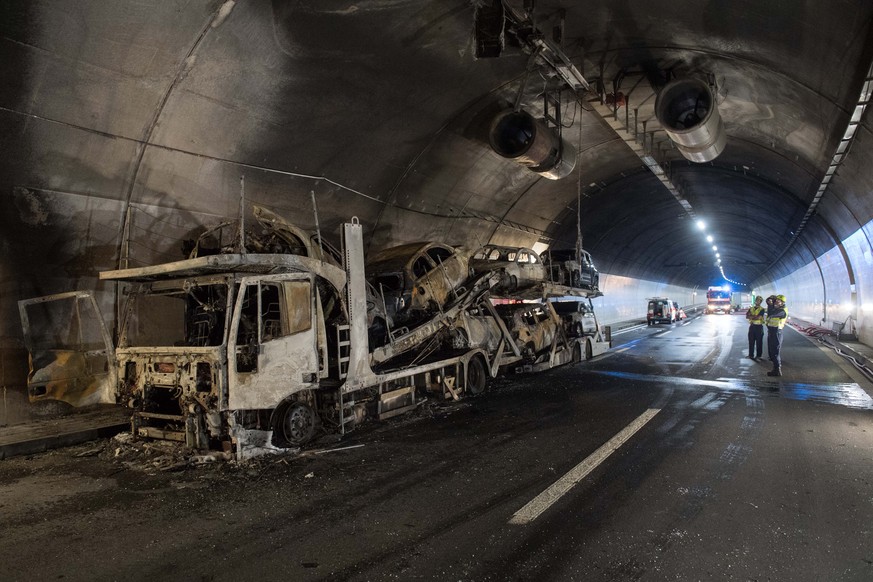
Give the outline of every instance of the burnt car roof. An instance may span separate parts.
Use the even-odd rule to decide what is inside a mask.
[[[548,250],[540,254],[545,260],[549,257],[554,260],[563,261],[572,260],[576,260],[576,249],[560,249],[556,250]],[[590,255],[587,250],[582,249],[581,253]]]
[[[511,246],[488,244],[482,246],[475,252],[474,256],[478,255],[482,252],[488,250],[492,251],[495,250],[499,251],[502,256],[510,252],[515,252],[524,251],[539,256],[539,253],[528,247]]]
[[[455,247],[430,241],[421,241],[419,242],[409,243],[384,249],[375,253],[367,263],[367,271],[371,274],[391,272],[395,272],[404,269],[406,265],[412,257],[430,248],[441,248],[449,250],[453,254],[458,251]]]

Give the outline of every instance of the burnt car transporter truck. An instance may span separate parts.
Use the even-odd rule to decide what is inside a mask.
[[[450,400],[484,391],[488,379],[507,371],[537,371],[600,354],[610,346],[603,333],[573,337],[561,330],[537,353],[527,349],[496,312],[488,296],[502,276],[496,272],[474,275],[454,291],[451,300],[430,319],[411,329],[394,330],[386,344],[371,348],[367,338],[374,298],[366,280],[362,228],[355,220],[342,226],[342,266],[310,256],[241,252],[203,256],[152,266],[101,272],[100,280],[122,282],[127,299],[119,317],[118,347],[101,349],[99,337],[109,342],[105,330],[88,345],[34,354],[37,345],[31,340],[31,401],[52,397],[55,390],[69,390],[70,378],[94,372],[88,380],[74,382],[89,387],[89,402],[119,403],[131,409],[132,434],[137,438],[180,440],[192,448],[223,450],[241,460],[278,447],[297,447],[311,440],[320,429],[344,434],[368,417],[385,419],[414,409],[424,394]],[[591,292],[543,283],[539,296],[589,296]],[[83,292],[55,296],[96,310],[96,303]],[[22,320],[28,336],[28,310],[53,298],[21,301]],[[547,302],[548,317],[559,323],[559,317]],[[65,363],[75,361],[76,371],[64,370]],[[81,318],[81,308],[66,311]]]

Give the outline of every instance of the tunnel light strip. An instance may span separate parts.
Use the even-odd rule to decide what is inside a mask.
[[[591,472],[654,417],[661,409],[648,409],[633,421],[626,427],[584,460],[559,479],[539,495],[514,514],[508,523],[515,525],[523,525],[532,522]]]
[[[620,121],[613,110],[600,99],[588,103],[593,109],[613,130],[641,161],[667,189],[690,217],[696,221],[697,217],[692,206],[680,189],[671,179],[658,162],[648,151],[644,144],[640,144],[633,132]]]
[[[795,230],[785,249],[775,258],[767,268],[769,269],[779,261],[792,246],[816,210],[819,203],[826,191],[837,169],[843,162],[850,149],[861,121],[873,95],[873,61],[869,67],[856,104],[843,136],[835,151],[831,162],[828,167],[815,195],[799,225]]]

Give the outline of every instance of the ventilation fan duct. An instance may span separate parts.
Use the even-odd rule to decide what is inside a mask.
[[[575,167],[576,155],[575,148],[565,140],[561,139],[554,131],[525,111],[506,110],[497,115],[492,122],[490,132],[490,142],[493,150],[502,157],[510,159],[547,178],[555,180],[563,178],[570,174]]]
[[[727,139],[723,123],[717,108],[714,94],[708,84],[698,79],[677,79],[667,84],[658,94],[655,104],[655,114],[668,135],[685,158],[694,162],[708,162],[716,158],[724,149]]]

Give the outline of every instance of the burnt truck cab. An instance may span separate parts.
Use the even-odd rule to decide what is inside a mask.
[[[115,355],[118,373],[118,402],[132,409],[132,432],[137,436],[182,441],[194,448],[221,448],[230,451],[246,430],[272,431],[273,446],[295,446],[312,438],[318,419],[313,391],[329,376],[326,319],[342,319],[339,294],[345,283],[345,273],[339,267],[307,257],[289,255],[227,254],[201,257],[162,265],[100,273],[101,279],[126,283],[126,300],[119,324],[119,337]]]

